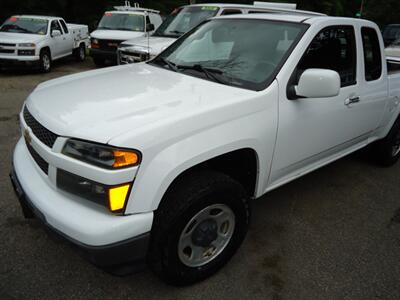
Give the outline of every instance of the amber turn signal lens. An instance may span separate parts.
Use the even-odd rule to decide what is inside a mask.
[[[138,154],[137,154],[133,152],[129,152],[117,150],[115,150],[113,151],[114,157],[114,161],[113,166],[114,168],[118,168],[135,165],[136,164],[140,161],[139,160]]]
[[[128,194],[130,188],[130,184],[126,184],[121,186],[109,188],[108,194],[109,198],[109,207],[112,212],[115,212],[120,211],[124,209],[126,200],[127,200]]]

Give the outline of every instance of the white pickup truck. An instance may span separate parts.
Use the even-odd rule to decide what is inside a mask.
[[[78,61],[83,61],[86,56],[86,49],[89,44],[88,26],[84,25],[68,24],[61,18],[55,17],[22,15],[10,17],[0,28],[0,66],[8,67],[19,66],[33,66],[37,67],[43,72],[50,72],[53,61],[72,54],[76,57]]]
[[[266,14],[220,16],[206,22],[179,40],[150,62],[101,69],[60,78],[39,85],[26,101],[20,115],[22,136],[15,148],[11,177],[25,215],[38,217],[45,225],[88,254],[91,261],[114,272],[120,271],[123,263],[135,264],[147,261],[156,274],[171,284],[184,285],[204,279],[219,270],[235,253],[246,235],[250,218],[249,201],[316,169],[369,145],[375,160],[385,166],[393,165],[400,158],[400,75],[384,57],[383,39],[376,24],[364,20],[322,16]]]
[[[296,4],[254,2],[254,5],[231,4],[198,4],[182,6],[173,11],[151,36],[136,37],[132,39],[125,41],[118,46],[118,64],[126,64],[146,61],[155,57],[168,47],[180,37],[207,19],[218,16],[238,14],[253,14],[269,12],[272,13],[286,13],[317,16],[315,15],[323,15],[315,12],[296,10]]]

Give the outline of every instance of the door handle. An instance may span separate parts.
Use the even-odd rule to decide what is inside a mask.
[[[360,97],[356,96],[355,97],[351,97],[345,100],[345,105],[348,105],[346,106],[360,102]]]

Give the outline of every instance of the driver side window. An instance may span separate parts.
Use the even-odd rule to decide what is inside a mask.
[[[351,86],[356,84],[356,68],[357,62],[355,37],[354,28],[351,26],[335,26],[323,29],[314,39],[311,43],[305,54],[298,65],[296,75],[297,82],[304,71],[312,68],[327,69],[335,71],[339,73],[341,80],[341,87]]]
[[[51,24],[51,33],[54,30],[59,30],[62,35],[63,33],[63,32],[60,25],[59,25],[58,21],[54,20],[53,20]]]

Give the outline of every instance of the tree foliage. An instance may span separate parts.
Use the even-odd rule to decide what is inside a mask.
[[[120,0],[0,0],[0,22],[4,21],[7,17],[17,14],[31,14],[54,15],[63,17],[69,22],[74,22],[88,24],[92,29],[105,10],[111,8],[115,5],[122,5],[124,1]],[[338,16],[355,17],[356,13],[360,10],[362,0],[355,0],[351,1],[345,0],[284,0],[279,2],[297,2],[299,9],[311,10],[325,13],[331,15]],[[363,18],[373,20],[382,26],[392,23],[400,23],[400,0],[365,0]],[[188,4],[189,0],[139,0],[140,6],[152,8],[159,10],[163,13],[167,14],[180,5]],[[250,4],[254,1],[240,0],[231,0],[225,1],[221,0],[219,1],[195,1],[198,3],[224,2],[235,3],[245,3]],[[130,1],[135,3],[135,0]]]

